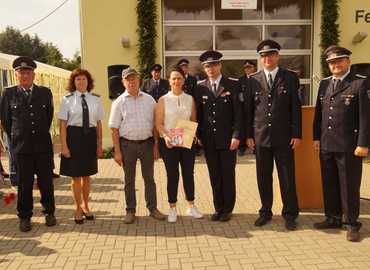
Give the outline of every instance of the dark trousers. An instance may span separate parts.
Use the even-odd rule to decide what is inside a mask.
[[[181,171],[183,182],[183,187],[185,192],[186,200],[189,201],[194,201],[194,170],[195,154],[193,149],[189,149],[181,147],[167,148],[163,139],[160,140],[161,155],[163,159],[165,165],[167,176],[167,185],[168,203],[176,203],[177,201],[178,188],[179,178],[179,163],[181,167]]]
[[[341,219],[344,214],[344,223],[354,226],[358,224],[359,211],[360,207],[360,190],[362,170],[362,158],[354,156],[352,152],[329,152],[322,150],[320,153],[320,159],[322,179],[324,200],[325,215],[329,217]]]
[[[136,192],[135,185],[137,160],[140,160],[142,176],[144,180],[146,206],[151,212],[157,208],[156,185],[154,179],[154,166],[153,145],[154,141],[152,138],[140,143],[126,140],[122,138],[120,140],[120,145],[123,158],[124,182],[124,188],[126,204],[126,212],[136,213]]]
[[[259,192],[262,205],[261,209],[259,211],[260,216],[271,217],[273,212],[271,210],[273,202],[273,163],[275,159],[278,174],[281,196],[283,204],[282,215],[284,219],[295,219],[298,215],[298,204],[296,192],[294,156],[294,152],[289,145],[285,146],[271,147],[256,146],[256,157],[257,179]]]
[[[34,175],[36,174],[39,180],[38,185],[41,195],[41,203],[44,209],[43,214],[54,214],[55,210],[54,190],[52,174],[52,159],[53,157],[51,153],[35,153],[31,154],[15,154],[16,169],[19,181],[18,186],[18,198],[17,209],[19,218],[31,218],[33,214],[33,191]]]
[[[231,213],[234,209],[236,197],[235,173],[236,157],[236,151],[224,150],[219,150],[211,146],[213,145],[209,145],[204,148],[205,152],[205,156],[209,173],[213,194],[213,199],[215,211],[218,213]]]

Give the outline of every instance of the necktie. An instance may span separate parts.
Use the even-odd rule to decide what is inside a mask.
[[[212,88],[215,94],[216,94],[217,90],[217,86],[216,83],[213,83],[212,86]]]
[[[268,75],[268,84],[271,91],[273,84],[272,74],[270,72]]]
[[[338,79],[333,79],[333,83],[332,92],[333,94],[335,92],[339,84],[340,80]]]
[[[83,94],[81,95],[82,113],[82,117],[83,131],[86,135],[89,131],[89,112],[87,103],[85,99],[85,94]]]
[[[27,103],[30,103],[31,101],[31,89],[25,89],[25,91]]]

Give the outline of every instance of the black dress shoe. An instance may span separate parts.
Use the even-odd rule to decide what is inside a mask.
[[[286,220],[285,223],[285,228],[288,230],[292,231],[296,229],[297,225],[297,224],[295,220]]]
[[[32,229],[31,224],[31,222],[29,218],[23,218],[25,219],[20,219],[20,221],[19,228],[21,232],[27,232],[31,230]]]
[[[86,220],[94,220],[95,218],[96,217],[92,214],[87,215],[84,211],[83,214],[85,216]]]
[[[54,215],[52,214],[47,214],[45,217],[45,222],[46,226],[51,227],[51,226],[55,226],[57,222],[57,221]]]
[[[272,219],[271,217],[261,216],[255,221],[254,225],[258,227],[262,226],[266,224]]]
[[[356,225],[346,225],[347,231],[347,236],[346,236],[348,241],[355,242],[359,242],[360,240],[360,235],[359,231],[362,226],[362,224],[358,222]]]
[[[229,221],[231,219],[232,213],[230,212],[228,213],[224,213],[220,216],[219,221],[224,222]]]
[[[74,218],[75,223],[80,225],[84,223],[84,219],[83,218],[79,219]]]
[[[335,229],[342,228],[342,221],[339,219],[332,218],[328,218],[322,222],[314,223],[314,228],[319,230],[330,229]]]
[[[221,213],[217,212],[215,212],[211,217],[211,221],[219,221],[222,215]]]

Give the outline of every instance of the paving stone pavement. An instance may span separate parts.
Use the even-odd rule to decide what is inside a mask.
[[[123,171],[111,160],[99,160],[99,172],[93,179],[90,207],[97,216],[97,220],[77,226],[73,220],[74,207],[70,189],[70,180],[66,178],[55,179],[55,185],[58,225],[50,228],[45,226],[39,202],[39,192],[35,191],[35,207],[32,232],[26,233],[18,232],[18,222],[15,212],[15,202],[9,205],[0,202],[0,269],[138,269],[192,269],[196,270],[237,269],[370,269],[370,201],[361,200],[362,241],[358,244],[345,241],[345,230],[315,231],[312,225],[323,217],[320,211],[303,211],[298,219],[299,225],[297,230],[293,232],[286,231],[280,213],[281,205],[278,187],[278,180],[274,182],[275,195],[274,210],[275,215],[271,223],[262,228],[255,228],[253,224],[260,204],[256,182],[254,157],[250,155],[239,159],[237,167],[237,202],[232,220],[226,223],[212,222],[208,219],[213,211],[211,190],[206,164],[202,158],[198,159],[195,167],[196,195],[196,205],[206,215],[204,219],[195,220],[185,216],[186,205],[181,185],[179,185],[178,212],[180,216],[176,225],[154,220],[147,215],[139,163],[137,169],[137,179],[138,219],[135,224],[127,225],[123,224],[124,200],[122,177]],[[155,167],[155,176],[157,184],[158,208],[167,213],[166,179],[163,162],[157,161]],[[370,198],[370,164],[365,164],[364,169],[362,195]],[[10,192],[9,187],[1,185],[0,190]],[[57,166],[60,161],[56,158]]]

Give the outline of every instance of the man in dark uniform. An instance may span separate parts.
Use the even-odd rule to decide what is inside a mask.
[[[296,220],[299,211],[296,193],[295,178],[294,149],[299,145],[301,137],[301,104],[298,96],[299,80],[296,74],[279,66],[279,55],[280,45],[276,42],[272,40],[264,40],[257,47],[263,69],[251,76],[249,83],[249,87],[246,99],[247,125],[247,145],[256,151],[256,159],[257,177],[258,185],[262,206],[259,212],[259,217],[255,222],[255,226],[262,226],[272,219],[273,187],[273,162],[276,162],[279,179],[281,195],[283,204],[282,215],[285,220],[285,227],[289,230],[296,230]]]
[[[212,221],[228,221],[231,217],[235,202],[235,177],[236,151],[239,144],[239,140],[241,121],[241,107],[239,99],[240,87],[238,81],[231,80],[222,76],[221,71],[221,60],[222,54],[216,51],[206,51],[199,58],[207,75],[207,79],[199,82],[195,89],[198,125],[198,131],[197,136],[203,146],[211,182],[213,193],[213,197],[215,212],[212,216]]]
[[[245,61],[243,65],[244,71],[244,75],[239,78],[239,82],[241,86],[241,91],[242,91],[241,95],[244,97],[246,92],[248,88],[250,75],[254,74],[257,70],[256,67],[256,63],[250,60],[245,60]],[[247,147],[246,142],[246,136],[245,125],[242,125],[241,129],[240,144],[238,150],[238,155],[242,157],[245,153]],[[244,98],[241,99],[242,103],[243,101],[242,107],[244,107]]]
[[[320,159],[323,189],[325,214],[326,218],[323,222],[315,223],[314,228],[319,229],[341,228],[343,223],[347,226],[347,241],[360,241],[359,230],[362,224],[358,222],[360,203],[360,189],[362,170],[362,157],[367,157],[370,140],[370,88],[365,85],[365,77],[351,72],[350,67],[351,63],[349,59],[351,52],[345,48],[333,45],[324,52],[332,76],[321,81],[319,87],[315,111],[313,130],[314,146],[316,150],[320,152]],[[342,224],[342,215],[344,219]]]
[[[10,143],[13,149],[15,156],[16,169],[18,180],[18,201],[17,205],[18,215],[20,219],[20,231],[25,232],[31,230],[31,221],[33,206],[33,197],[32,193],[34,178],[35,173],[39,180],[38,185],[41,195],[41,203],[44,209],[43,212],[46,216],[46,226],[52,226],[56,225],[56,219],[54,215],[55,210],[54,191],[52,176],[53,162],[52,142],[49,130],[53,119],[53,103],[51,90],[45,87],[35,85],[34,83],[36,63],[31,59],[27,57],[19,57],[14,60],[13,65],[19,85],[11,87],[5,89],[2,96],[0,106],[0,117],[2,126],[10,138]]]
[[[189,73],[189,60],[184,58],[183,58],[178,61],[177,66],[179,66],[181,68],[185,75],[184,90],[187,94],[192,95],[194,98],[194,94],[193,91],[197,84],[197,79]]]
[[[151,74],[152,78],[144,80],[142,85],[141,87],[141,91],[143,91],[149,94],[154,98],[157,103],[159,99],[159,98],[164,95],[168,92],[170,88],[168,80],[164,79],[161,78],[161,74],[162,66],[158,64],[155,64],[151,69]]]

